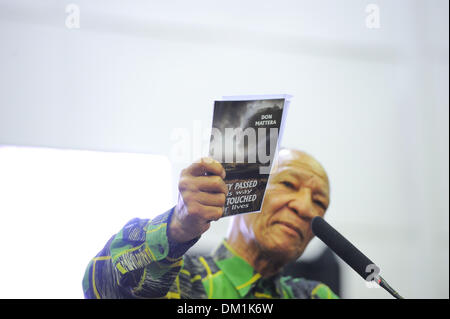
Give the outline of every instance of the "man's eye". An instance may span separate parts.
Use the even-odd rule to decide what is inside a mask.
[[[287,181],[283,181],[280,183],[287,187],[291,189],[295,189],[295,187],[293,183]]]
[[[325,204],[318,200],[314,200],[314,203],[319,206],[323,209],[326,210],[326,208]]]

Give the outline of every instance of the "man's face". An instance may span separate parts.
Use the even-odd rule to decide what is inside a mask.
[[[323,217],[329,204],[329,185],[327,176],[320,164],[307,154],[297,151],[283,150],[279,153],[277,169],[272,174],[270,183],[267,189],[261,213],[250,214],[242,216],[249,231],[247,235],[256,241],[262,251],[281,258],[291,260],[297,259],[301,255],[312,238],[311,221],[313,217],[318,216]]]

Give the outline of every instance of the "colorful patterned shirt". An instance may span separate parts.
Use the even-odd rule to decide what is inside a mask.
[[[86,269],[82,284],[85,298],[215,298],[225,299],[248,298],[338,298],[326,284],[315,281],[278,275],[265,279],[258,273],[224,241],[210,256],[196,256],[185,253],[197,242],[198,238],[187,243],[179,244],[172,242],[167,235],[167,229],[173,209],[153,219],[134,219],[127,223],[122,230],[111,238],[97,256],[92,259]]]

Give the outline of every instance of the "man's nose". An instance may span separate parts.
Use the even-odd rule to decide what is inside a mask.
[[[316,216],[315,215],[313,210],[313,206],[311,194],[311,190],[305,187],[300,189],[299,191],[295,193],[293,198],[288,203],[288,207],[296,212],[298,216],[309,221]]]

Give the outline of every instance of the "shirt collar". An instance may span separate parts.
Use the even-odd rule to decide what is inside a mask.
[[[255,271],[251,265],[236,253],[230,245],[224,239],[220,245],[213,254],[213,258],[218,267],[222,270],[225,275],[231,282],[242,298],[259,282],[267,280],[261,279],[261,275]],[[275,284],[274,290],[278,290],[278,284],[280,275],[277,275],[276,278],[271,277],[269,281],[267,281]]]

